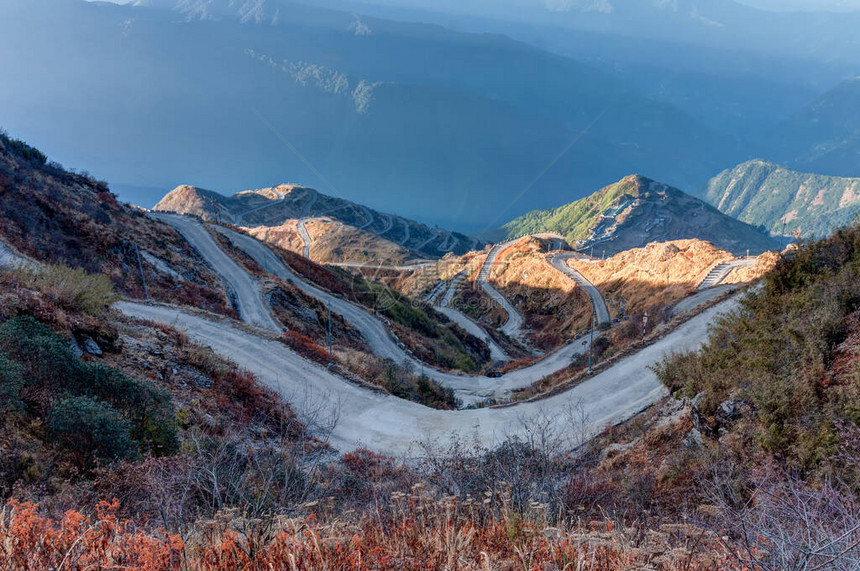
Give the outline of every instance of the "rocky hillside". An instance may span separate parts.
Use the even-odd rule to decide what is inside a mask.
[[[860,210],[860,178],[845,178],[797,172],[788,168],[761,160],[753,160],[724,171],[709,182],[706,198],[722,212],[750,224],[763,227],[772,234],[789,235],[798,230],[803,236],[825,237],[836,228],[850,222]]]
[[[146,293],[141,273],[145,278],[149,294],[152,298],[186,304],[222,313],[230,313],[226,292],[217,276],[197,255],[181,236],[170,227],[145,216],[141,210],[118,202],[105,183],[86,175],[75,174],[52,162],[40,151],[0,132],[0,239],[31,258],[107,275],[120,292],[132,298],[143,298]]]
[[[327,227],[341,238],[348,236],[347,241],[361,242],[359,247],[337,251],[337,246],[318,248],[319,256],[312,256],[316,261],[333,262],[354,261],[358,263],[376,262],[400,263],[412,259],[437,258],[449,252],[460,254],[483,247],[484,243],[460,233],[434,228],[403,217],[379,212],[348,200],[323,194],[313,189],[296,185],[285,184],[274,187],[240,192],[228,197],[210,191],[187,185],[179,186],[169,193],[156,205],[154,209],[198,215],[205,220],[224,222],[255,229],[257,233],[264,232],[264,227],[279,227],[279,235],[294,227],[297,219],[329,219],[336,223]],[[296,229],[291,232],[293,243],[300,244],[301,240]],[[315,235],[311,239],[326,241],[323,235]]]
[[[650,242],[686,239],[698,239],[711,242],[718,247],[734,253],[757,253],[777,247],[777,243],[753,227],[723,214],[708,204],[677,189],[637,175],[632,175],[602,189],[588,197],[554,209],[531,212],[506,224],[503,229],[508,236],[548,231],[560,232],[576,249],[592,251],[597,256],[610,255],[629,249],[643,246]]]

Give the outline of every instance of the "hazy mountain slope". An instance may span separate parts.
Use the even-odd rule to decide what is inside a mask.
[[[670,37],[690,45],[738,49],[742,46],[745,51],[773,53],[823,61],[857,61],[857,40],[855,32],[860,17],[857,13],[837,14],[817,10],[806,1],[806,13],[776,13],[759,9],[729,0],[550,0],[546,2],[462,2],[455,0],[397,0],[323,0],[329,5],[360,10],[367,4],[384,5],[375,12],[386,16],[417,17],[409,9],[439,14],[436,21],[466,21],[480,18],[580,31],[601,31],[624,37],[660,40]]]
[[[238,17],[189,21],[181,14],[149,8],[51,0],[11,0],[0,5],[0,82],[17,88],[0,92],[3,120],[16,135],[33,141],[67,162],[84,165],[113,181],[133,186],[170,188],[179,179],[216,190],[244,185],[263,187],[275,180],[301,180],[371,206],[463,229],[483,228],[572,142],[573,146],[547,171],[513,213],[558,202],[561,197],[584,193],[632,171],[646,172],[677,185],[695,186],[725,165],[737,162],[730,142],[671,107],[640,96],[633,89],[590,68],[499,36],[459,34],[436,27],[363,20],[371,35],[356,35],[355,15],[295,6],[281,9],[278,24],[243,24]]]
[[[600,190],[588,197],[551,210],[531,212],[506,224],[502,229],[510,236],[545,231],[560,232],[575,247],[586,249],[594,248],[594,252],[612,254],[652,242],[694,238],[711,242],[719,247],[735,253],[761,251],[776,247],[776,242],[749,225],[722,214],[717,209],[679,190],[634,174]]]
[[[804,236],[824,237],[838,227],[849,223],[860,210],[860,179],[835,177],[797,172],[779,165],[760,160],[753,160],[724,171],[711,180],[708,186],[707,199],[721,211],[750,224],[764,227],[773,234],[788,235],[797,230]]]
[[[779,157],[779,161],[793,168],[839,176],[860,176],[860,163],[856,160],[860,152],[860,76],[851,80],[843,82],[779,126],[769,139],[765,148],[768,157]]]
[[[655,27],[652,22],[629,31],[616,30],[612,24],[613,14],[604,14],[605,25],[591,29],[575,28],[581,19],[572,2],[558,3],[555,8],[570,7],[570,13],[558,11],[549,13],[541,6],[521,6],[502,19],[494,14],[502,5],[495,2],[475,10],[474,2],[460,7],[473,10],[467,15],[454,14],[455,7],[443,7],[437,2],[429,3],[421,9],[404,7],[402,2],[389,7],[376,0],[369,4],[347,0],[316,0],[336,8],[396,20],[431,22],[463,31],[502,34],[595,67],[656,100],[672,104],[713,129],[754,138],[756,134],[769,130],[823,93],[855,69],[852,63],[838,61],[836,56],[849,56],[837,49],[823,54],[824,58],[810,57],[806,50],[824,42],[837,46],[842,40],[839,36],[813,37],[814,43],[794,38],[790,45],[777,50],[763,50],[753,46],[766,26],[748,27],[755,37],[753,41],[732,39],[708,45],[701,45],[701,21],[690,18],[673,20],[674,30],[649,36]],[[740,23],[767,21],[772,14],[748,9]],[[649,17],[653,20],[673,18],[671,11],[652,7]],[[691,27],[696,34],[684,34]]]
[[[281,185],[270,188],[240,192],[228,197],[192,186],[182,185],[170,192],[156,205],[155,209],[196,215],[208,220],[224,222],[261,230],[255,234],[265,235],[264,228],[277,229],[272,235],[280,236],[278,243],[284,246],[301,244],[294,222],[299,218],[332,219],[337,223],[324,226],[334,234],[329,240],[325,238],[326,231],[316,228],[312,234],[317,252],[333,255],[313,256],[314,260],[327,262],[392,263],[399,264],[415,258],[437,258],[448,252],[459,254],[484,247],[484,243],[460,233],[434,228],[400,216],[382,213],[344,199],[320,193],[313,189],[295,185]],[[283,238],[285,233],[289,234],[289,239]]]

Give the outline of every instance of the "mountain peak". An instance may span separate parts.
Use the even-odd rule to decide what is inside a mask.
[[[311,188],[295,184],[287,183],[267,188],[240,191],[230,196],[188,185],[182,185],[169,192],[153,209],[196,215],[208,221],[224,222],[256,229],[258,234],[271,229],[280,234],[289,233],[291,228],[297,231],[296,222],[302,220],[319,220],[326,229],[313,238],[319,252],[323,244],[340,240],[351,244],[350,249],[332,245],[331,250],[342,250],[347,254],[322,257],[322,262],[366,262],[369,251],[397,252],[386,256],[386,261],[398,263],[415,258],[438,258],[449,252],[460,254],[483,247],[484,243],[463,234],[429,226],[400,216],[383,213],[345,199],[324,194]]]
[[[594,250],[613,254],[627,249],[644,246],[651,242],[684,239],[698,239],[708,241],[721,248],[734,252],[760,252],[777,246],[770,238],[749,225],[726,216],[706,203],[675,188],[635,173],[603,188],[587,197],[551,210],[531,212],[507,224],[504,229],[509,236],[546,231],[554,231],[563,234],[569,243],[582,250]]]

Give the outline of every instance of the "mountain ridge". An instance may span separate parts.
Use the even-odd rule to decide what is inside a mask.
[[[587,197],[550,210],[533,211],[506,224],[501,229],[509,236],[545,231],[560,232],[574,247],[612,254],[632,248],[645,246],[648,242],[696,238],[711,242],[716,246],[737,254],[749,250],[756,253],[777,247],[776,242],[751,226],[725,215],[712,206],[678,189],[655,181],[640,175],[629,175],[618,182],[605,187]]]
[[[234,18],[188,21],[171,10],[80,2],[53,3],[12,1],[0,5],[0,51],[10,52],[23,43],[33,47],[9,66],[0,67],[0,81],[17,88],[0,93],[0,107],[6,110],[5,125],[18,135],[48,149],[52,155],[131,186],[168,188],[177,181],[187,181],[204,188],[259,187],[290,177],[369,204],[460,230],[483,228],[496,213],[473,205],[511,200],[563,149],[576,142],[534,186],[530,204],[515,204],[515,212],[548,205],[564,192],[584,193],[633,171],[648,171],[676,185],[698,185],[728,162],[735,163],[732,139],[700,124],[676,108],[640,95],[634,83],[619,81],[590,66],[501,36],[459,33],[440,28],[366,19],[373,35],[355,35],[352,14],[306,7],[284,14],[278,25],[247,25]],[[315,71],[348,81],[347,91],[330,90],[312,79]],[[63,93],[46,89],[33,75],[36,68],[64,87]],[[83,61],[104,81],[88,82],[74,71]],[[60,112],[59,100],[70,102],[74,113]],[[73,117],[89,116],[86,126]],[[82,145],[81,128],[90,135]],[[112,144],[120,134],[123,145]]]
[[[775,235],[789,235],[798,230],[803,236],[823,237],[838,227],[849,223],[860,210],[860,178],[840,177],[801,172],[763,159],[755,159],[740,164],[719,174],[710,181],[706,193],[706,199],[724,213],[750,224],[762,227]]]
[[[335,232],[340,234],[340,241],[362,242],[364,249],[386,251],[387,255],[377,262],[401,263],[416,259],[438,258],[449,252],[459,255],[483,247],[486,243],[461,233],[431,227],[398,215],[384,213],[345,199],[324,194],[312,188],[295,184],[282,184],[273,187],[238,192],[230,196],[188,185],[178,186],[158,202],[153,209],[196,215],[208,221],[224,222],[247,227],[257,234],[267,229],[285,231],[293,236],[293,241],[299,238],[300,230],[290,231],[284,227],[302,220],[324,221],[331,218],[336,222]],[[357,258],[326,256],[326,262],[372,262],[374,258],[365,256]],[[338,250],[337,244],[329,245],[329,251]],[[290,241],[277,240],[282,246]],[[377,243],[373,243],[372,235],[376,237]]]

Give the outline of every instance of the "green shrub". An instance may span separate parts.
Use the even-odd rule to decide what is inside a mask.
[[[847,422],[857,423],[853,411],[860,410],[860,395],[852,386],[830,386],[835,349],[846,339],[848,316],[860,309],[860,227],[838,232],[830,238],[811,244],[803,244],[793,257],[783,260],[765,277],[762,289],[744,299],[738,311],[719,320],[701,351],[670,356],[653,368],[661,381],[673,392],[680,391],[687,396],[705,393],[698,407],[707,415],[715,414],[720,403],[731,395],[739,396],[748,402],[754,412],[754,436],[763,449],[788,462],[798,469],[814,469],[835,452],[839,444],[834,426]]]
[[[25,316],[8,320],[0,325],[0,353],[8,359],[17,363],[22,369],[23,389],[26,395],[28,387],[42,385],[61,386],[68,382],[75,382],[75,378],[80,374],[78,361],[72,352],[68,343],[32,317]]]
[[[9,320],[0,325],[0,382],[0,405],[18,407],[25,405],[34,411],[46,414],[53,407],[56,400],[66,397],[86,397],[108,404],[129,423],[131,437],[138,443],[138,447],[159,456],[174,454],[178,449],[175,415],[169,395],[162,390],[103,365],[83,363],[75,357],[66,341],[29,316]]]
[[[48,425],[51,439],[58,445],[72,452],[77,457],[79,466],[86,466],[91,457],[110,460],[136,457],[137,449],[131,437],[131,423],[109,405],[86,397],[74,397],[59,401],[48,418]]]
[[[82,367],[81,383],[74,392],[96,398],[109,404],[122,414],[131,424],[131,437],[143,447],[158,456],[174,454],[178,449],[175,414],[169,395],[164,391],[140,381],[131,378],[120,372],[101,365],[90,365]]]
[[[11,138],[4,132],[0,131],[0,141],[6,148],[22,157],[25,160],[37,166],[45,165],[47,161],[47,157],[42,152],[20,140]]]
[[[24,383],[23,374],[23,367],[17,363],[12,361],[0,354],[0,413],[6,413],[23,409],[24,405],[20,398],[20,393]]]

